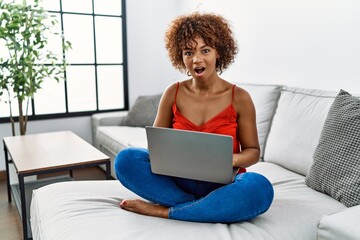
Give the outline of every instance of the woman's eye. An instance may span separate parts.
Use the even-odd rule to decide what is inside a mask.
[[[210,51],[210,49],[205,49],[204,48],[203,53],[209,53]]]
[[[191,56],[192,54],[192,52],[185,52],[184,55],[187,56]]]

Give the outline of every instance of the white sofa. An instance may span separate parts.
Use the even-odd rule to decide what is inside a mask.
[[[267,212],[250,221],[226,224],[193,223],[143,216],[122,210],[118,206],[121,199],[136,197],[133,193],[124,188],[117,180],[71,182],[52,184],[34,191],[31,207],[31,224],[34,239],[155,239],[159,240],[180,239],[222,239],[257,240],[261,239],[272,240],[301,240],[324,239],[343,240],[360,239],[360,229],[357,225],[360,221],[360,205],[348,207],[341,201],[310,187],[306,180],[314,161],[314,152],[318,148],[324,124],[334,100],[338,93],[312,89],[304,89],[273,85],[237,84],[251,93],[257,112],[257,124],[261,150],[261,158],[259,162],[247,169],[264,175],[273,183],[275,194],[273,203]],[[141,112],[137,108],[142,105],[138,101],[130,112],[97,114],[93,115],[94,144],[112,158],[122,149],[131,146],[147,147],[144,128],[133,123],[129,126],[120,125],[128,115],[148,116],[149,106]],[[148,99],[144,96],[141,100],[156,105],[159,96],[152,96]],[[145,122],[154,118],[154,112],[148,120],[141,118]],[[359,136],[360,128],[354,133]],[[358,163],[355,168],[360,169]]]

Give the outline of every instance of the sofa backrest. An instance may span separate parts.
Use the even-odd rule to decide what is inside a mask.
[[[277,104],[280,94],[281,86],[279,85],[250,84],[236,83],[236,85],[248,91],[252,98],[256,111],[256,118],[258,135],[261,153],[260,151],[260,159],[262,162],[264,154],[264,150],[266,147],[266,141],[270,128],[272,119],[276,109]]]
[[[318,143],[323,126],[329,110],[338,92],[322,91],[320,90],[282,87],[280,96],[267,140],[264,155],[264,161],[275,163],[302,175],[306,175],[313,161],[313,155]]]

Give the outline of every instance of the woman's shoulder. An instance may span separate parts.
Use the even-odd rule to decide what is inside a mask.
[[[234,83],[224,80],[223,79],[224,87],[225,91],[232,91],[233,96],[235,101],[245,101],[251,98],[249,93],[243,88],[240,87]]]
[[[173,101],[175,98],[177,93],[180,86],[180,85],[184,84],[184,83],[186,80],[182,81],[180,81],[172,83],[166,87],[162,95],[163,100],[167,101],[168,102],[173,102]]]
[[[175,82],[173,83],[172,83],[165,88],[164,93],[166,93],[176,91],[177,85],[178,87],[179,82]]]
[[[234,100],[237,101],[247,101],[251,100],[251,97],[248,91],[243,88],[240,87],[236,85],[234,85]]]
[[[253,109],[254,107],[253,102],[251,96],[248,91],[243,88],[239,87],[240,86],[235,86],[234,89],[234,99],[233,104],[236,110],[237,109],[239,111],[246,109]]]
[[[181,86],[186,87],[189,81],[190,80],[181,80],[183,81],[178,81],[171,84],[165,89],[163,94],[168,95],[172,95],[176,94],[180,87],[181,89]]]

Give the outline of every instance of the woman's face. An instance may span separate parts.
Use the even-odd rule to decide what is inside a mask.
[[[193,43],[192,42],[193,49],[188,49],[186,48],[182,50],[182,54],[184,65],[185,63],[186,68],[192,76],[193,78],[198,79],[205,79],[210,77],[216,74],[216,59],[220,56],[215,49],[205,44],[202,38],[197,37]]]

